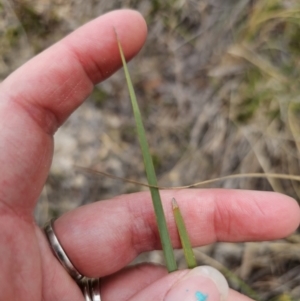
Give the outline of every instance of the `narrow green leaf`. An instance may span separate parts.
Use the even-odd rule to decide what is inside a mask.
[[[158,186],[155,172],[152,159],[147,141],[144,127],[142,121],[142,119],[129,73],[126,62],[120,42],[116,33],[117,40],[120,53],[122,61],[130,96],[137,129],[138,136],[143,156],[148,182],[149,185],[154,186]],[[162,246],[167,268],[169,272],[177,270],[177,267],[169,233],[167,227],[166,219],[164,214],[160,196],[158,188],[150,187],[150,190],[155,213],[160,237]]]
[[[195,257],[190,241],[186,228],[185,224],[178,205],[175,199],[173,197],[172,202],[173,212],[176,224],[181,242],[188,268],[192,269],[192,268],[196,268],[197,264]]]

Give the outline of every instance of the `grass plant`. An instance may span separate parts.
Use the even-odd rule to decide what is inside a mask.
[[[125,182],[134,184],[150,188],[165,189],[176,189],[178,190],[183,189],[194,188],[211,184],[224,181],[230,179],[253,178],[263,178],[267,179],[269,178],[286,180],[290,180],[300,182],[300,176],[296,175],[285,174],[267,173],[253,173],[235,174],[219,177],[201,181],[186,185],[182,186],[169,186],[153,185],[126,178],[116,176],[112,174],[101,171],[88,168],[80,166],[75,166],[76,168],[85,172],[103,176],[118,180]]]
[[[169,272],[177,271],[177,266],[172,245],[170,237],[168,230],[166,221],[159,192],[159,189],[154,186],[157,186],[157,181],[152,159],[149,149],[148,143],[146,137],[145,130],[143,124],[141,114],[138,105],[134,89],[131,80],[127,65],[123,52],[121,44],[116,33],[116,36],[121,57],[125,74],[126,79],[131,101],[136,124],[137,132],[144,161],[145,168],[149,185],[151,185],[150,190],[155,213],[161,242],[167,268]]]
[[[176,200],[173,197],[172,202],[173,212],[175,220],[179,235],[181,243],[184,253],[187,265],[189,269],[196,268],[197,264],[195,257],[189,237],[186,228],[185,223],[178,205]]]
[[[297,55],[292,55],[287,59],[281,61],[279,66],[274,63],[278,57],[277,52],[296,49],[293,54],[297,51],[298,44],[293,41],[298,37],[295,33],[299,27],[299,9],[284,9],[279,1],[274,1],[264,0],[255,4],[254,8],[241,34],[242,39],[230,48],[228,52],[231,56],[247,61],[251,66],[245,74],[245,82],[239,88],[239,94],[240,100],[238,106],[233,104],[236,114],[232,119],[237,125],[246,123],[254,117],[258,112],[262,114],[266,113],[266,118],[272,121],[277,118],[281,118],[282,110],[280,107],[280,98],[287,101],[288,115],[288,120],[291,130],[296,142],[299,134],[297,122],[298,112],[297,97],[293,97],[295,100],[287,99],[286,95],[296,95],[298,90],[296,80],[297,73],[290,72],[291,65],[295,62]],[[296,174],[274,173],[262,165],[264,173],[259,173],[233,174],[226,176],[211,179],[188,185],[177,187],[170,187],[180,189],[206,185],[218,181],[223,181],[228,179],[243,178],[267,178],[274,190],[281,191],[278,186],[275,180],[282,179],[300,182],[300,177]],[[287,49],[280,49],[280,45],[276,43],[274,31],[284,23],[284,29],[293,40],[289,42],[285,41]],[[178,230],[181,228],[178,225],[182,222],[184,231],[186,231],[179,209],[174,201],[173,207]],[[259,299],[255,292],[250,288],[243,284],[244,290],[248,296],[255,296],[257,300]],[[229,271],[224,274],[238,282],[239,278]],[[153,188],[171,188],[169,187],[161,187],[157,184],[153,185],[149,183],[144,185]],[[266,43],[262,34],[269,34],[272,39]],[[271,53],[271,60],[266,59],[265,53]],[[195,263],[187,263],[192,267]],[[283,298],[290,298],[287,294]],[[257,44],[257,39],[261,40]],[[133,183],[137,181],[130,181]]]

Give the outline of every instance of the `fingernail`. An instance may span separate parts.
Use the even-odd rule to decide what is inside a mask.
[[[209,266],[201,266],[195,268],[189,272],[185,275],[177,282],[173,285],[165,297],[164,301],[226,301],[228,295],[229,289],[228,284],[224,276],[217,270]]]

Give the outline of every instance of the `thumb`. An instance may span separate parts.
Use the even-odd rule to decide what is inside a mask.
[[[228,284],[224,276],[217,270],[209,266],[201,266],[197,267],[190,271],[173,284],[165,296],[164,301],[226,301],[228,296],[229,289]]]

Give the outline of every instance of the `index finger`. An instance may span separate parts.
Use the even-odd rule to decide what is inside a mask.
[[[130,59],[139,51],[145,40],[147,31],[145,21],[139,13],[131,10],[121,10],[108,13],[86,24],[64,39],[40,54],[24,65],[8,77],[0,86],[0,139],[0,164],[1,168],[0,181],[0,206],[10,208],[10,211],[26,217],[32,221],[32,211],[46,179],[52,159],[53,145],[52,135],[71,113],[82,103],[92,90],[94,84],[108,77],[122,65],[116,39],[114,28],[117,32],[123,47],[126,58]]]

